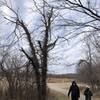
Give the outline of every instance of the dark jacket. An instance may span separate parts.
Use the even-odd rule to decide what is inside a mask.
[[[93,96],[93,94],[89,89],[88,87],[84,92],[85,98],[85,100],[91,100],[91,96]]]
[[[80,93],[79,88],[77,85],[71,85],[69,90],[68,95],[69,96],[71,92],[71,97],[74,98],[72,97],[76,98],[79,98],[80,97]]]

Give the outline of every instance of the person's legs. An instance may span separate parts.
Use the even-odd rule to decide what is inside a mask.
[[[78,98],[73,96],[72,95],[72,100],[78,100]]]
[[[71,99],[74,100],[76,99],[72,96]]]
[[[86,95],[85,100],[89,100],[87,96]]]

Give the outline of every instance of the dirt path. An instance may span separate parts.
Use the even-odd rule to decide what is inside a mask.
[[[70,84],[71,83],[48,83],[48,87],[51,89],[56,91],[62,93],[67,96],[68,91]],[[84,97],[83,93],[81,93],[80,98],[79,100],[85,100]],[[93,97],[93,99],[91,100],[100,100],[100,98]],[[70,99],[69,98],[69,100],[70,100]]]

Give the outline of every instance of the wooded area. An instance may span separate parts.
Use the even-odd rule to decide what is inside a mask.
[[[50,59],[54,60],[52,52],[54,48],[64,43],[66,47],[70,41],[78,38],[78,42],[80,42],[83,44],[83,48],[86,53],[85,52],[85,57],[84,57],[77,62],[76,62],[75,66],[77,67],[77,73],[79,76],[78,80],[87,83],[91,86],[93,90],[99,90],[100,88],[100,76],[99,78],[100,72],[100,32],[100,1],[98,0],[39,0],[41,1],[35,0],[30,0],[27,4],[27,5],[22,8],[20,3],[18,7],[16,4],[13,0],[1,0],[0,3],[0,21],[1,25],[0,34],[0,77],[1,81],[0,84],[4,84],[5,82],[4,88],[0,90],[1,100],[4,100],[9,98],[9,100],[33,100],[35,96],[39,98],[36,99],[41,100],[47,100],[47,95],[48,91],[47,84],[48,68]],[[66,51],[62,53],[67,53],[67,51]],[[60,58],[56,59],[59,61]],[[58,54],[56,55],[59,55],[59,51]],[[35,91],[36,95],[34,93]],[[56,48],[59,49],[61,48]]]

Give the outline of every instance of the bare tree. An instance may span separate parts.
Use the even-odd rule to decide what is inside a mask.
[[[78,73],[81,80],[85,82],[90,84],[93,90],[97,88],[95,87],[100,85],[97,84],[99,84],[99,80],[97,76],[98,71],[97,73],[96,69],[100,70],[97,68],[99,68],[98,65],[99,61],[96,61],[95,56],[99,54],[95,52],[95,48],[93,46],[95,43],[96,42],[92,40],[93,38],[92,39],[88,38],[88,39],[86,37],[85,42],[86,43],[85,47],[86,45],[85,50],[87,46],[86,55],[86,59],[80,60],[78,64],[77,70],[77,74]],[[86,40],[87,39],[87,43]]]
[[[58,5],[54,6],[55,9],[59,9],[60,11],[64,11],[64,14],[61,14],[61,18],[59,19],[63,22],[57,25],[64,27],[71,29],[70,30],[70,32],[67,32],[65,36],[65,38],[70,39],[78,36],[83,34],[87,34],[87,35],[92,33],[95,32],[93,33],[99,32],[100,28],[99,29],[100,24],[100,21],[99,8],[100,10],[99,5],[100,1],[98,0],[83,0],[85,1],[81,0],[58,0],[54,2],[58,3]],[[52,4],[51,6],[53,6]]]
[[[55,46],[58,39],[58,36],[57,38],[52,40],[52,28],[51,28],[54,21],[56,17],[54,14],[54,10],[53,7],[49,7],[45,2],[44,0],[42,2],[42,6],[38,6],[37,2],[33,1],[34,3],[34,5],[37,11],[38,12],[41,19],[41,21],[37,23],[41,23],[42,27],[40,30],[40,33],[36,34],[41,36],[41,40],[36,40],[35,37],[31,37],[34,35],[34,32],[31,32],[28,28],[28,27],[24,21],[24,20],[21,19],[19,15],[18,11],[16,11],[11,7],[6,3],[8,2],[3,2],[3,6],[5,6],[15,15],[13,16],[14,15],[8,16],[4,16],[5,19],[14,25],[15,25],[14,33],[18,36],[17,31],[19,31],[21,35],[20,36],[20,37],[24,35],[26,37],[29,47],[29,53],[22,47],[21,46],[20,51],[22,51],[25,55],[29,61],[31,65],[32,65],[35,72],[35,76],[36,80],[38,95],[38,100],[46,100],[46,92],[47,88],[45,87],[47,87],[46,82],[47,75],[48,63],[48,58],[49,54],[48,56],[49,51],[53,49]],[[28,73],[28,68],[27,71]],[[42,28],[42,32],[41,30]],[[42,33],[42,37],[41,35]],[[27,79],[26,80],[27,82]]]

